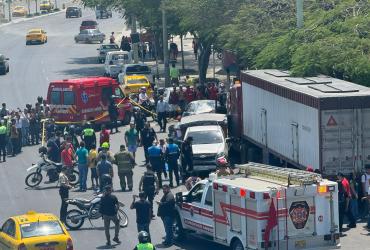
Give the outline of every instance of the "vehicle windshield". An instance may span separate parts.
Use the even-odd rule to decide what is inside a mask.
[[[102,45],[102,49],[119,49],[119,46],[115,44],[109,45],[111,44],[107,45]]]
[[[215,109],[215,101],[211,100],[208,100],[204,101],[197,101],[189,103],[189,104],[186,109],[185,112],[192,113],[204,113],[213,112]]]
[[[81,25],[82,26],[94,26],[98,24],[94,21],[83,21]]]
[[[68,7],[67,10],[78,10],[78,8],[76,7]]]
[[[126,72],[126,74],[143,74],[150,73],[151,71],[149,67],[145,65],[133,65],[135,66],[131,66],[127,67]]]
[[[28,238],[42,236],[55,235],[64,234],[63,230],[60,225],[60,223],[56,220],[52,221],[43,221],[24,224],[20,224],[20,229],[22,238]]]
[[[90,33],[96,34],[100,33],[100,31],[95,29],[96,30],[89,30]]]
[[[49,4],[49,1],[41,1],[41,4]]]
[[[24,8],[25,7],[17,6],[19,7],[15,7],[14,10],[23,10]]]
[[[112,60],[116,60],[114,61],[119,60],[128,60],[128,55],[126,54],[122,54],[118,55],[114,55],[112,56]]]
[[[193,131],[188,133],[187,137],[192,137],[193,139],[193,145],[208,144],[213,144],[222,143],[223,141],[221,132],[217,130],[212,130],[210,131]]]
[[[39,34],[42,32],[39,30],[32,30],[27,33],[31,34]]]
[[[148,80],[144,78],[139,78],[141,79],[131,79],[127,80],[127,83],[130,84],[147,84],[148,82]]]

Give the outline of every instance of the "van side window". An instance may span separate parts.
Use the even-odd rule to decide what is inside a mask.
[[[64,95],[64,105],[74,105],[75,103],[75,96],[74,92],[70,91],[67,91],[63,93]]]
[[[110,87],[103,87],[102,90],[102,96],[101,94],[102,101],[104,104],[108,103],[112,95],[112,87],[108,86]]]
[[[214,205],[213,204],[212,189],[212,187],[209,187],[206,194],[205,201],[205,205],[210,206]]]
[[[60,91],[51,91],[50,100],[51,98],[51,104],[57,105],[61,104],[61,95]]]

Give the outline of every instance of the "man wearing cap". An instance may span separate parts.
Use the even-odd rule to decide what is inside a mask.
[[[120,180],[120,184],[122,191],[126,191],[126,177],[127,179],[127,184],[129,191],[132,191],[133,185],[133,173],[132,169],[134,168],[135,164],[135,160],[131,153],[127,151],[126,152],[126,147],[123,145],[120,146],[120,151],[114,155],[114,162],[117,166],[118,170],[118,175]]]
[[[64,223],[66,223],[66,218],[68,205],[65,200],[69,198],[69,189],[73,188],[72,187],[67,176],[67,171],[68,171],[67,167],[62,167],[61,173],[59,175],[59,184],[60,182],[59,194],[61,198],[60,218],[60,220]]]
[[[6,140],[7,132],[7,128],[4,123],[4,120],[1,120],[0,123],[0,158],[2,153],[3,161],[4,163],[6,160],[6,145],[7,141]],[[1,157],[0,160],[1,162]]]
[[[134,159],[135,159],[137,147],[140,141],[139,138],[139,134],[137,130],[135,129],[135,125],[134,123],[130,123],[130,129],[125,132],[125,142],[127,146],[128,150],[128,151],[132,153]]]
[[[146,196],[144,192],[140,192],[139,195],[139,199],[137,202],[136,199],[137,195],[133,195],[133,200],[130,209],[135,209],[136,211],[136,218],[137,228],[138,232],[143,231],[147,232],[149,235],[149,226],[151,221],[152,215],[151,203],[146,199]]]

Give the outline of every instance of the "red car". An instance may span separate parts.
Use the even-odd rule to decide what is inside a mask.
[[[80,28],[80,31],[87,29],[98,29],[98,23],[94,20],[86,20],[82,21]]]

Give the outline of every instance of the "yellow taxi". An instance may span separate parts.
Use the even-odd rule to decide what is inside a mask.
[[[14,17],[21,17],[26,16],[28,12],[25,7],[21,6],[17,6],[13,8],[12,15]]]
[[[37,28],[38,29],[33,29],[29,30],[26,36],[26,45],[32,44],[35,43],[43,43],[41,44],[47,43],[47,34],[43,29]]]
[[[146,92],[148,96],[148,97],[152,97],[153,91],[151,87],[151,85],[147,77],[143,75],[128,75],[123,78],[123,89],[125,94],[127,95],[132,94],[136,94],[140,93],[140,88],[144,87],[146,88]]]
[[[55,215],[47,213],[37,213],[33,211],[29,211],[27,214],[11,217],[3,224],[0,230],[0,249],[3,250],[74,250],[72,239],[68,232],[64,226]]]

